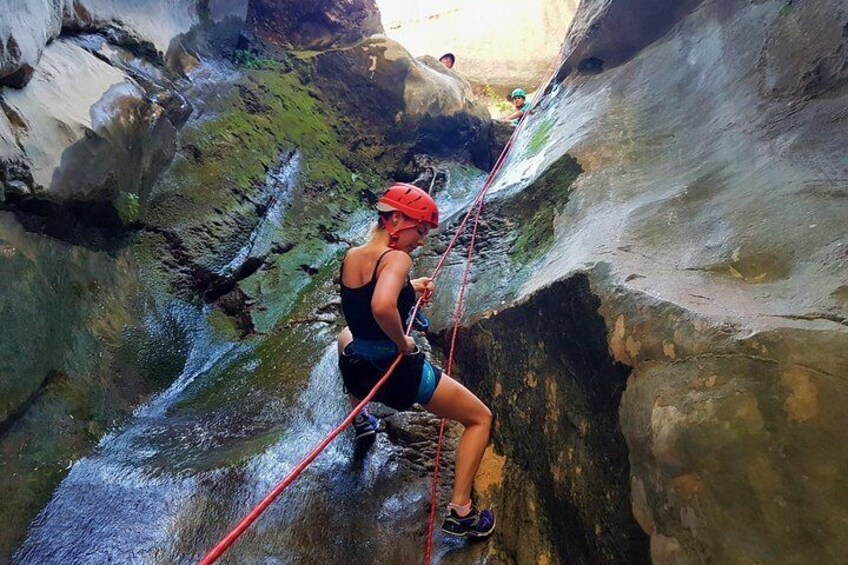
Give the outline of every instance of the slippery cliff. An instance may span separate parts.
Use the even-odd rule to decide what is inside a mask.
[[[846,188],[848,133],[848,5],[843,1],[808,3],[785,2],[699,1],[676,3],[612,1],[582,3],[565,44],[557,79],[534,110],[492,193],[476,279],[486,290],[467,326],[460,360],[463,378],[484,389],[497,417],[495,449],[506,455],[503,489],[493,496],[508,500],[517,475],[542,487],[533,506],[563,562],[632,562],[646,549],[624,514],[629,506],[641,530],[650,536],[650,557],[654,563],[834,563],[846,560],[846,488],[840,477],[848,453],[839,437],[846,424],[844,404],[848,374]]]

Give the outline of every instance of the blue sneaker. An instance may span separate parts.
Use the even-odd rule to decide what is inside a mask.
[[[442,531],[447,534],[455,537],[484,538],[490,535],[495,528],[496,522],[494,514],[490,509],[479,511],[473,506],[470,513],[464,517],[459,517],[457,513],[451,508],[442,525]]]
[[[378,427],[378,419],[370,414],[367,410],[363,410],[354,418],[353,425],[355,432],[355,439],[359,440],[370,437],[375,435]]]

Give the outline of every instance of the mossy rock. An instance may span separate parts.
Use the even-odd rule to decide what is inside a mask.
[[[567,154],[554,163],[531,185],[521,192],[517,200],[509,205],[517,224],[516,237],[509,251],[511,257],[522,262],[528,262],[544,254],[552,246],[554,235],[554,223],[557,212],[563,208],[568,201],[573,183],[583,170],[574,158]]]
[[[262,265],[237,285],[250,303],[263,303],[262,309],[252,313],[254,327],[267,332],[288,311],[299,292],[311,279],[311,271],[320,268],[328,257],[326,250],[329,236],[347,224],[347,216],[374,197],[368,186],[383,186],[386,172],[339,141],[339,131],[346,129],[345,119],[334,112],[309,83],[311,65],[297,61],[273,68],[266,60],[262,65],[250,65],[219,105],[213,118],[191,124],[182,135],[180,154],[141,219],[147,228],[139,239],[147,257],[154,261],[164,244],[170,255],[160,273],[186,298],[205,294],[221,272],[249,243],[268,206],[276,196],[266,179],[280,164],[280,155],[296,156],[299,167],[293,188],[287,197],[282,220],[274,230],[267,250],[257,259]]]

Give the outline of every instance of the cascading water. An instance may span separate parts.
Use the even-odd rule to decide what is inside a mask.
[[[295,185],[300,166],[300,153],[296,151],[290,154],[285,153],[280,156],[280,165],[268,173],[265,184],[268,189],[268,197],[261,205],[267,209],[262,216],[247,241],[228,264],[224,266],[218,274],[222,276],[231,276],[242,266],[249,257],[261,257],[267,254],[273,242],[274,230],[278,228],[281,221]]]
[[[209,328],[210,309],[175,303],[169,316],[186,334],[184,370],[170,387],[136,410],[126,426],[105,436],[91,455],[75,462],[47,506],[32,523],[26,540],[13,559],[16,564],[73,563],[194,563],[277,483],[349,410],[336,368],[334,334],[323,326],[300,326],[248,341],[224,341]],[[438,421],[425,413],[385,414],[386,418],[374,446],[364,454],[356,451],[350,436],[341,436],[225,556],[224,562],[370,562],[407,563],[419,560],[423,545],[423,530],[428,511],[430,467],[420,449],[431,449]],[[474,170],[450,166],[449,185],[437,196],[448,215],[459,212],[483,180]],[[265,241],[263,233],[279,221],[285,206],[286,191],[277,189],[267,225],[260,225],[244,248],[248,255]],[[442,563],[479,554],[479,550],[456,552],[462,545],[438,539],[434,554]],[[284,188],[297,171],[297,154],[273,175]],[[350,236],[360,240],[368,227],[359,221]],[[441,473],[450,482],[450,459]]]

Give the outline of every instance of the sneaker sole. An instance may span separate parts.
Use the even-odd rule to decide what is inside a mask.
[[[481,539],[490,536],[493,532],[497,524],[497,519],[498,518],[494,517],[493,523],[491,528],[486,532],[476,532],[472,530],[467,531],[462,533],[455,532],[442,528],[442,532],[453,537],[460,538],[464,538]]]
[[[376,435],[376,431],[374,430],[369,430],[371,431],[367,431],[360,434],[355,435],[355,439],[357,440],[369,437]]]

